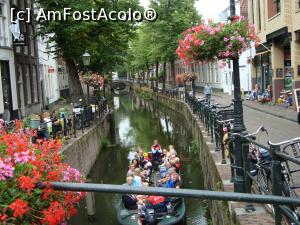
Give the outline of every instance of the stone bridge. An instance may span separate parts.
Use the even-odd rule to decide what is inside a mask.
[[[132,91],[133,89],[133,84],[132,80],[122,79],[115,79],[117,80],[112,80],[111,87],[115,94],[127,93]]]

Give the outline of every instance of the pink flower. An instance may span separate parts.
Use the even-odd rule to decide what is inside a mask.
[[[224,37],[224,42],[227,42],[229,39],[226,37]]]
[[[30,159],[35,159],[33,158],[29,155],[29,151],[22,151],[24,152],[16,153],[14,155],[14,159],[15,163],[18,163],[23,164],[28,163]]]
[[[12,165],[3,163],[2,159],[1,161],[0,159],[0,181],[3,180],[7,180],[5,179],[13,177],[14,167]]]
[[[232,40],[235,40],[235,38],[236,37],[232,36],[231,35],[230,40],[234,41]]]
[[[230,56],[231,53],[228,51],[227,50],[224,54],[225,58],[226,57]]]
[[[240,36],[239,37],[238,35],[237,40],[242,43],[243,42],[245,41],[245,38]]]

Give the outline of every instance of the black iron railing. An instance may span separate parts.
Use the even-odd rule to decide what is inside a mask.
[[[185,99],[195,114],[197,114],[204,125],[208,135],[211,135],[211,142],[215,141],[216,151],[221,151],[222,157],[222,163],[226,164],[225,149],[225,145],[228,149],[231,168],[232,182],[239,182],[239,179],[243,179],[245,187],[244,186],[245,193],[251,193],[252,188],[256,186],[259,192],[264,195],[289,197],[291,199],[298,199],[296,189],[300,188],[300,181],[297,185],[293,175],[300,171],[300,138],[290,140],[279,143],[274,143],[270,142],[265,146],[257,142],[255,136],[260,132],[267,131],[261,126],[256,133],[250,134],[246,132],[241,133],[235,133],[231,132],[233,120],[233,112],[232,105],[223,107],[216,105],[212,105],[208,103],[203,99],[198,99],[186,93]],[[291,206],[275,204],[269,208],[274,212],[276,225],[281,224],[283,214],[290,221],[295,224],[300,224],[300,215],[297,210],[297,205]],[[242,147],[243,167],[237,167],[234,160],[236,154],[233,150],[233,146],[237,137],[242,139]],[[228,132],[228,139],[226,144],[224,138],[224,127]],[[236,171],[243,171],[243,177],[236,177]],[[250,158],[252,151],[256,152],[256,159],[251,160]],[[264,158],[268,156],[268,159]]]

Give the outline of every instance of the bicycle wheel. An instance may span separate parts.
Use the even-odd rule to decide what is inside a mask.
[[[270,194],[271,190],[271,183],[270,174],[266,171],[264,169],[260,168],[261,169],[258,169],[257,177],[257,181],[259,192],[262,194]]]

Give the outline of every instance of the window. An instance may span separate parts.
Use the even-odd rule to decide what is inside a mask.
[[[258,0],[258,30],[261,30],[261,9],[260,0]]]
[[[298,0],[298,8],[300,8],[300,0]]]
[[[28,36],[30,37],[30,48],[31,56],[33,56],[34,58],[35,54],[35,43],[34,32],[33,27],[31,24],[29,27],[29,32]]]
[[[4,4],[0,2],[0,46],[9,46],[8,39],[9,41],[8,30],[7,19],[5,13],[5,4]]]
[[[31,89],[32,91],[31,87],[30,76],[29,65],[26,65],[25,70],[25,74],[26,90],[26,98],[28,106],[30,104],[31,104],[32,101],[31,100],[32,96],[31,98]]]
[[[32,66],[32,79],[33,95],[33,101],[34,103],[38,102],[38,90],[37,81],[38,83],[37,78],[37,70],[36,66]]]
[[[271,18],[277,14],[280,13],[281,9],[281,1],[279,0],[268,0],[268,18]]]
[[[0,3],[0,16],[3,16],[4,11],[3,13],[4,9],[4,4]]]

